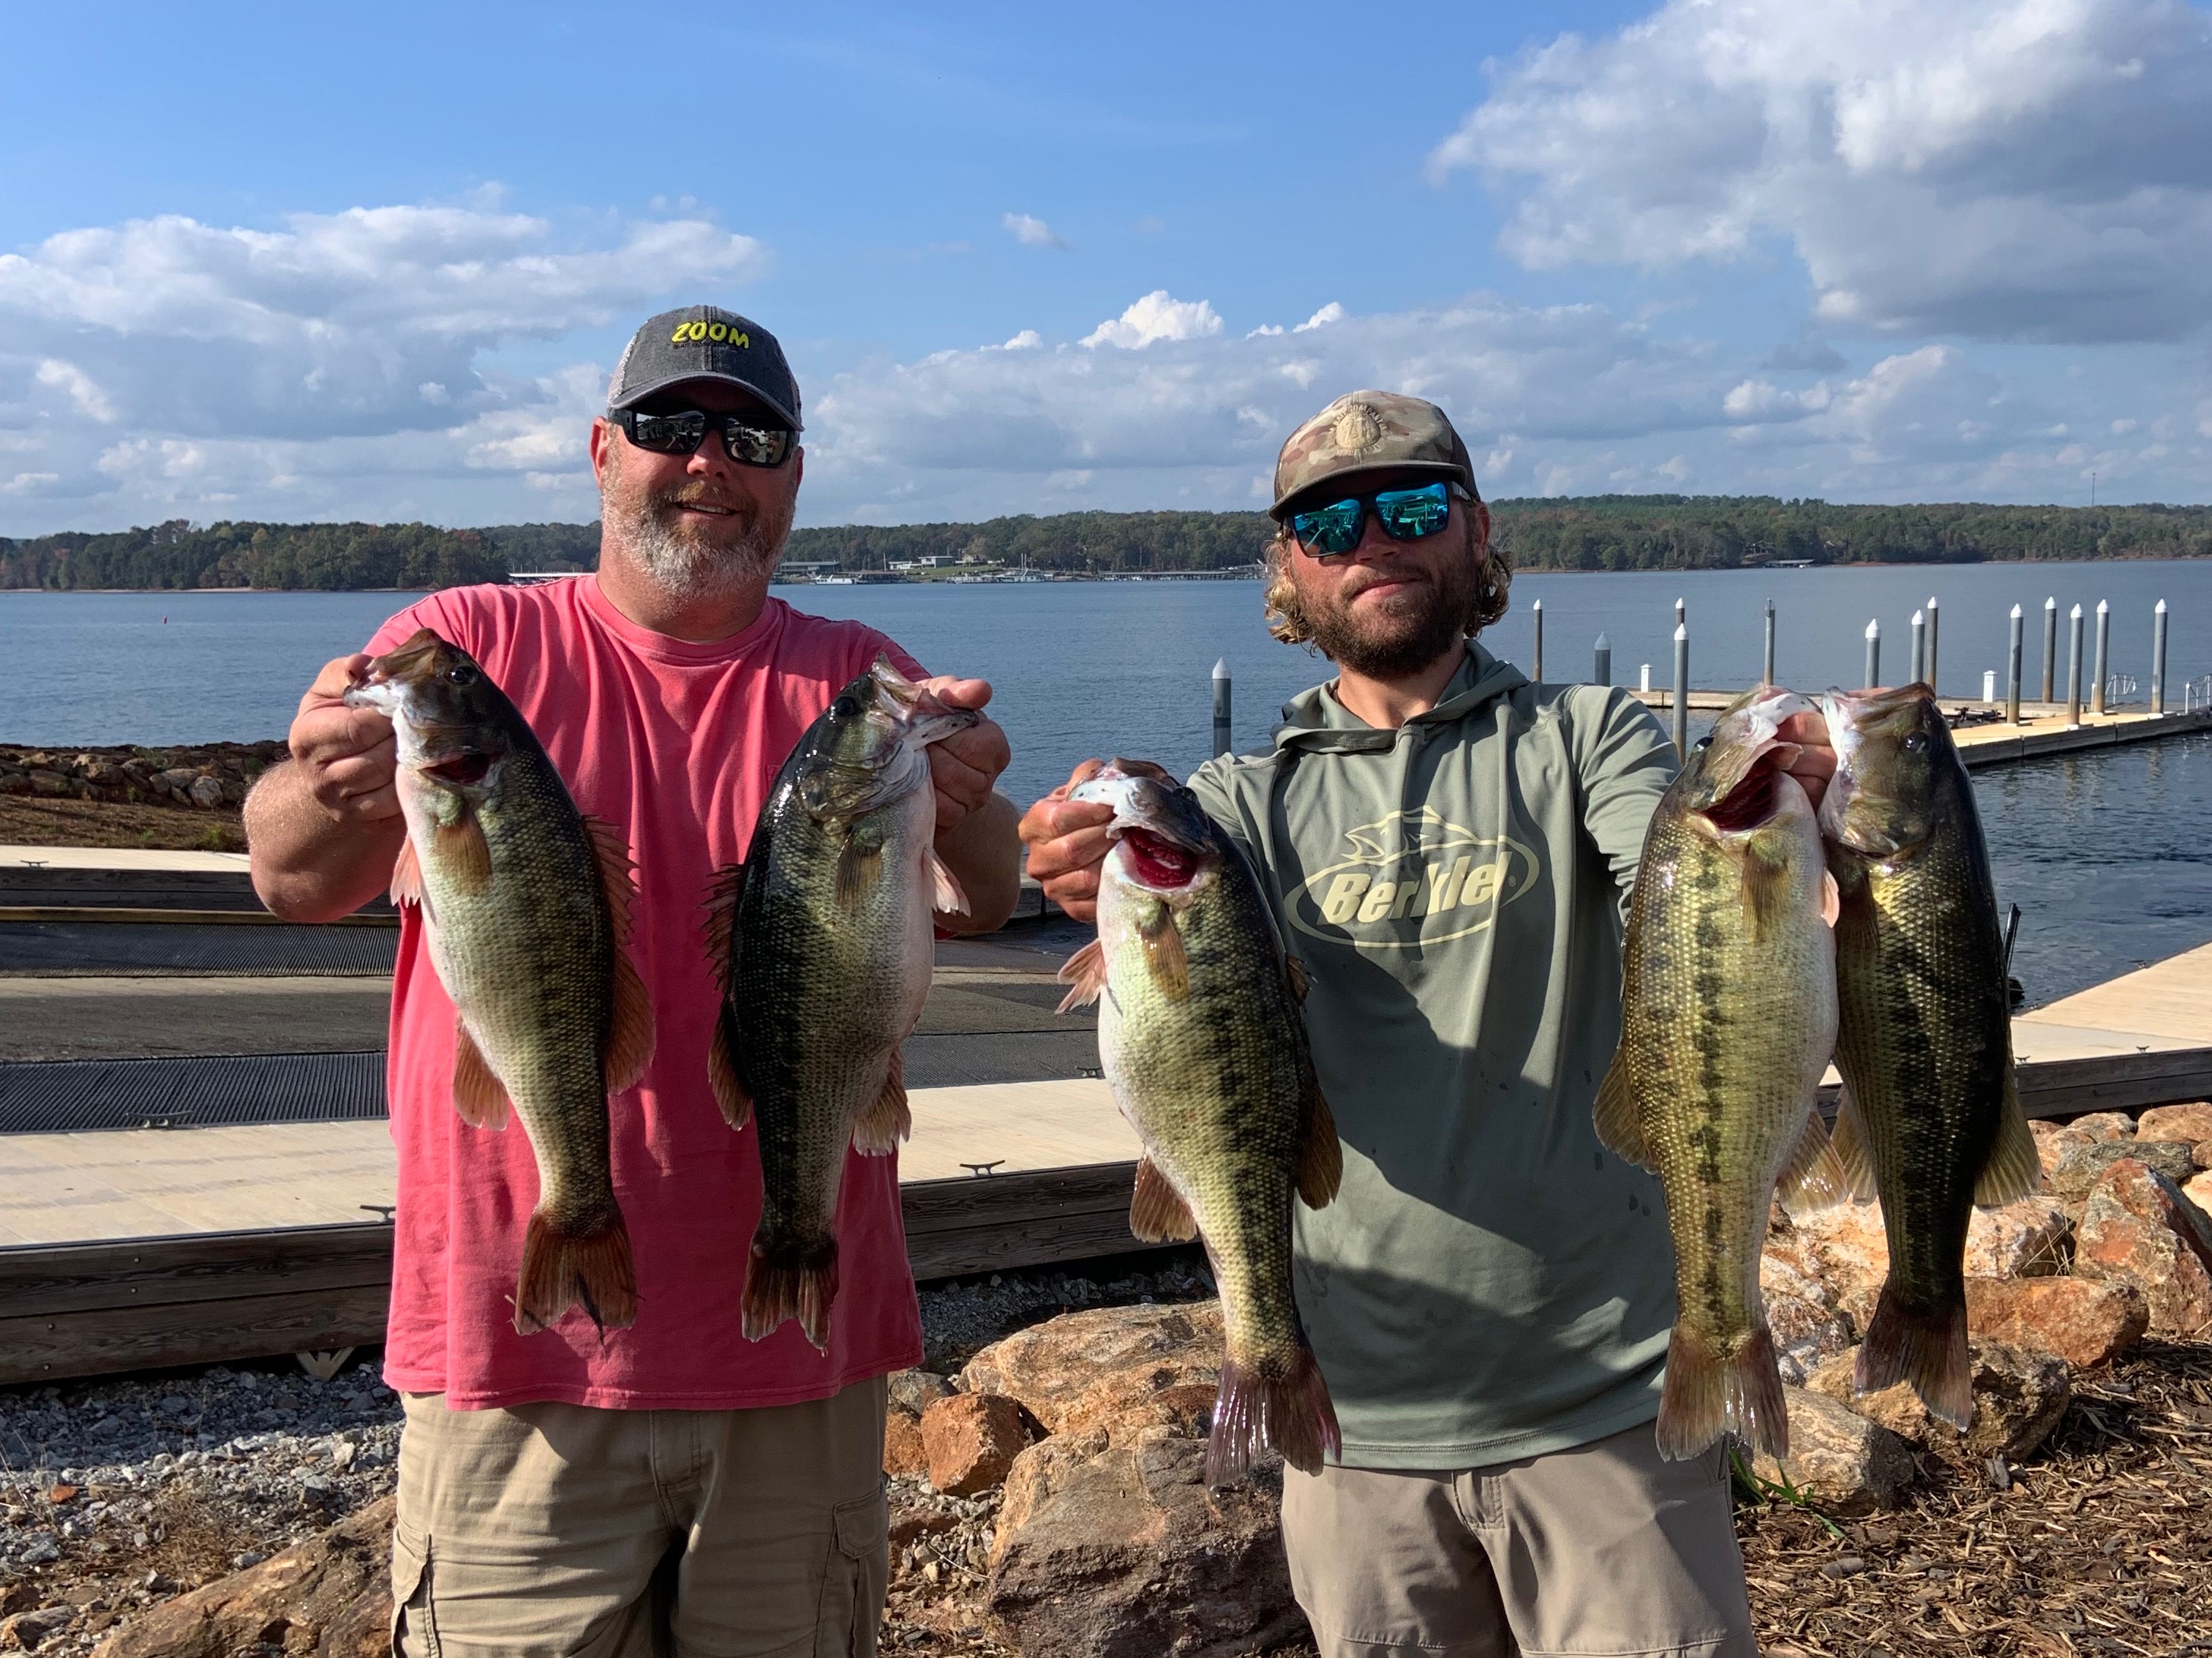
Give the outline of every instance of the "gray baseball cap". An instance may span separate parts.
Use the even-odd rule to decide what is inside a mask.
[[[802,430],[799,392],[775,336],[746,318],[715,307],[700,304],[660,314],[647,320],[632,338],[614,372],[607,401],[610,411],[630,408],[673,385],[701,379],[725,381],[753,395],[786,421],[793,433]]]

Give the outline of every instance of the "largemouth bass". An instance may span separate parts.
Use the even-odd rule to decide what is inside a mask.
[[[1317,1209],[1334,1198],[1341,1176],[1341,1148],[1314,1070],[1299,1009],[1304,978],[1284,949],[1251,866],[1190,793],[1153,766],[1117,760],[1068,795],[1114,807],[1113,845],[1101,872],[1097,938],[1071,958],[1060,976],[1073,985],[1061,1010],[1097,1000],[1101,1065],[1119,1106],[1143,1143],[1129,1218],[1133,1234],[1149,1241],[1203,1240],[1221,1295],[1226,1350],[1204,1467],[1209,1484],[1239,1478],[1260,1448],[1271,1442],[1291,1465],[1311,1472],[1341,1448],[1330,1395],[1298,1318],[1291,1281],[1292,1196]]]
[[[1972,788],[1930,689],[1917,684],[1897,690],[1827,695],[1823,706],[1839,766],[1820,810],[1843,903],[1837,938],[1840,1021],[1836,1060],[1845,1085],[1835,1146],[1862,1192],[1879,1189],[1890,1257],[1889,1276],[1863,1337],[1853,1381],[1862,1393],[1909,1381],[1930,1411],[1964,1430],[1972,1413],[1962,1262],[1972,1207],[2009,1203],[2038,1187],[2040,1165],[2015,1093],[2003,937]]]
[[[1833,929],[1837,900],[1810,800],[1784,765],[1797,752],[1778,736],[1784,721],[1815,705],[1796,694],[1762,687],[1734,703],[1662,798],[1649,830],[1631,902],[1624,960],[1623,1038],[1597,1096],[1595,1123],[1605,1144],[1660,1176],[1675,1253],[1678,1312],[1670,1342],[1656,1438],[1663,1456],[1686,1460],[1729,1431],[1777,1458],[1788,1453],[1788,1417],[1759,1285],[1760,1253],[1778,1186],[1786,1204],[1806,1208],[1840,1200],[1847,1185],[1814,1104],[1837,1031]]]
[[[612,826],[582,816],[524,716],[467,653],[426,629],[374,662],[344,701],[386,713],[396,729],[398,794],[408,830],[391,887],[394,902],[420,904],[430,959],[457,1013],[453,1100],[464,1119],[483,1129],[504,1129],[511,1109],[524,1122],[538,1167],[539,1192],[526,1229],[514,1301],[514,1327],[529,1334],[580,1306],[602,1332],[633,1323],[636,1302],[631,1248],[610,1170],[608,1096],[632,1087],[644,1072],[655,1041],[650,1001],[626,953],[633,891],[626,846]]]
[[[744,1334],[758,1340],[794,1317],[815,1346],[825,1351],[837,1280],[836,1201],[847,1148],[887,1155],[911,1128],[898,1046],[917,1025],[932,980],[933,911],[965,913],[968,900],[934,851],[935,803],[926,747],[977,722],[976,712],[948,707],[882,660],[845,687],[805,735],[772,784],[744,865],[727,873],[712,928],[726,991],[710,1051],[709,1083],[730,1124],[757,1123],[764,1190],[741,1306]]]

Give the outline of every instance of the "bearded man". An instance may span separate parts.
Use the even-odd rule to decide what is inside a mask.
[[[762,1189],[757,1135],[729,1129],[708,1089],[708,1042],[721,995],[703,948],[704,904],[716,871],[742,860],[773,777],[810,722],[881,653],[953,706],[981,709],[991,692],[981,680],[936,679],[872,629],[797,613],[767,591],[792,524],[803,467],[799,393],[776,339],[748,319],[702,305],[653,317],[625,350],[589,445],[603,503],[599,570],[541,586],[449,588],[406,607],[356,654],[325,666],[290,728],[291,762],[266,774],[245,808],[256,888],[272,911],[295,921],[342,917],[385,889],[404,839],[390,721],[340,699],[371,660],[426,627],[471,653],[526,716],[582,811],[613,823],[631,850],[640,883],[629,949],[650,993],[659,1041],[642,1082],[610,1102],[612,1177],[635,1243],[640,1306],[635,1326],[602,1337],[580,1312],[538,1334],[517,1334],[507,1301],[537,1182],[526,1136],[470,1128],[453,1107],[453,1019],[412,907],[404,910],[392,1006],[389,1098],[399,1173],[385,1379],[405,1400],[393,1567],[396,1650],[407,1655],[874,1652],[888,1570],[881,1467],[887,1374],[921,1362],[921,1326],[900,1218],[896,1157],[848,1157],[839,1204],[841,1280],[823,1352],[790,1322],[758,1343],[742,1337],[738,1303]],[[1008,916],[1019,888],[1014,808],[992,787],[1010,757],[1003,732],[988,720],[929,747],[939,850],[972,905],[939,927],[985,931]]]
[[[1648,822],[1677,762],[1656,718],[1621,690],[1532,683],[1472,637],[1504,613],[1510,576],[1462,442],[1443,411],[1419,399],[1367,390],[1339,399],[1291,435],[1277,462],[1267,611],[1273,636],[1328,655],[1339,676],[1292,700],[1267,752],[1211,761],[1189,780],[1204,807],[1252,858],[1309,980],[1304,1022],[1345,1152],[1341,1190],[1324,1210],[1293,1206],[1296,1296],[1343,1429],[1340,1465],[1285,1475],[1282,1520],[1294,1586],[1326,1658],[1533,1654],[1756,1654],[1721,1448],[1688,1463],[1662,1460],[1652,1435],[1674,1305],[1670,1247],[1656,1179],[1600,1145],[1591,1106],[1620,1036],[1621,928]],[[1093,914],[1110,808],[1067,801],[1065,785],[1024,815],[1030,871],[1073,916]],[[1816,799],[1834,762],[1813,721],[1795,769]]]

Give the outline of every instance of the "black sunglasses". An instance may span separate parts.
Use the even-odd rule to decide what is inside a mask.
[[[1367,513],[1372,510],[1391,540],[1406,541],[1425,539],[1442,530],[1449,521],[1452,498],[1474,499],[1463,487],[1443,480],[1421,486],[1379,491],[1362,497],[1352,497],[1289,515],[1291,533],[1311,558],[1326,558],[1350,554],[1363,539]]]
[[[621,427],[629,442],[637,447],[662,454],[690,455],[697,452],[710,427],[720,430],[729,460],[744,466],[771,468],[781,466],[789,454],[793,434],[786,428],[763,425],[743,415],[691,410],[654,414],[628,409],[610,411],[608,418]]]

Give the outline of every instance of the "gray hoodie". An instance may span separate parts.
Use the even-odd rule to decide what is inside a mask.
[[[1467,1469],[1586,1443],[1654,1417],[1673,1311],[1672,1256],[1657,1180],[1599,1145],[1591,1105],[1620,1034],[1621,926],[1648,821],[1677,764],[1658,720],[1625,691],[1537,685],[1474,643],[1437,707],[1394,732],[1369,728],[1322,686],[1286,704],[1272,752],[1210,761],[1190,781],[1206,808],[1253,856],[1311,984],[1304,1012],[1321,1081],[1345,1147],[1343,1188],[1324,1210],[1296,1210],[1297,1298],[1340,1414],[1346,1466]]]

